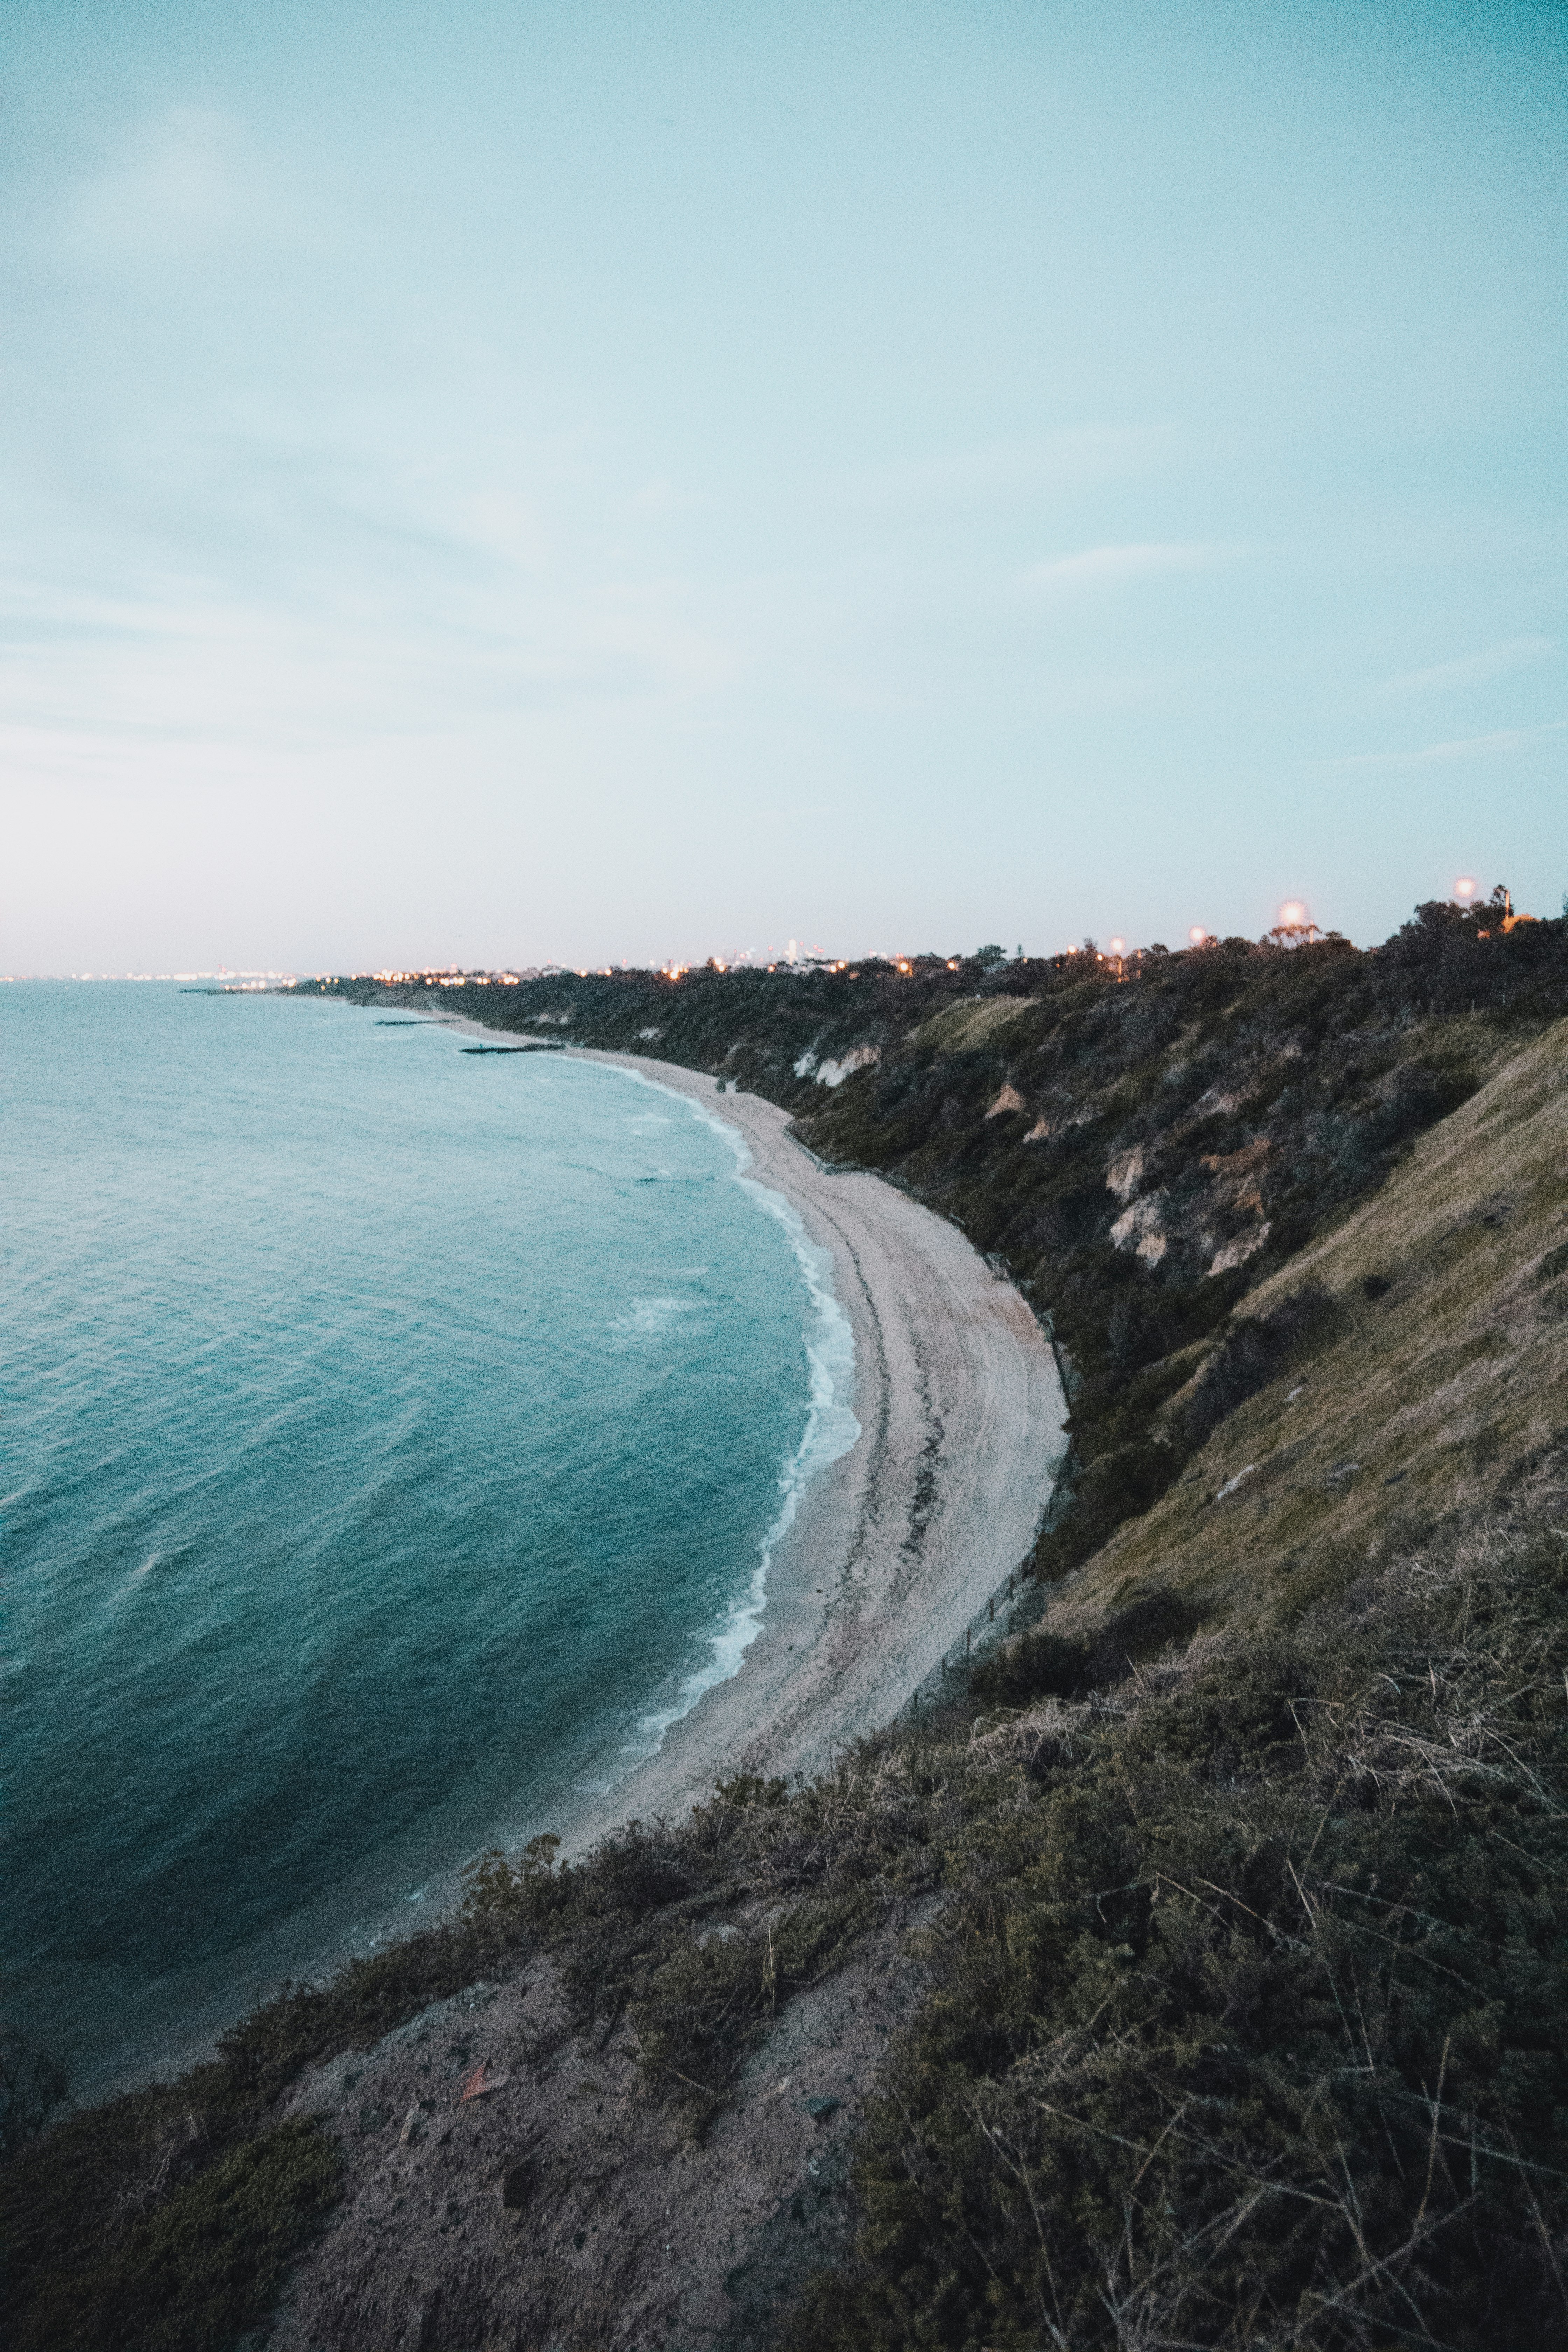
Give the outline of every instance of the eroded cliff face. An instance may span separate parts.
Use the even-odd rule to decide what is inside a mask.
[[[1323,1226],[1380,1187],[1416,1139],[1464,1101],[1508,1053],[1568,1008],[1568,922],[1514,924],[1434,904],[1376,950],[1331,939],[1304,946],[1227,940],[1180,955],[1152,949],[1112,966],[1090,953],[1005,965],[933,958],[844,970],[556,976],[518,987],[391,992],[504,1026],[674,1060],[789,1108],[803,1139],[826,1162],[875,1168],[947,1216],[1012,1274],[1052,1328],[1072,1380],[1077,1507],[1047,1535],[1037,1563],[1048,1574],[1073,1567],[1183,1474],[1187,1443],[1160,1409],[1194,1370],[1188,1351],[1219,1345],[1251,1290],[1275,1277]],[[345,994],[386,994],[373,983],[349,982]]]

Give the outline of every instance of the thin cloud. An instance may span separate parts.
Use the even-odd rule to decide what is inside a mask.
[[[1450,661],[1396,676],[1382,682],[1380,691],[1390,694],[1439,691],[1482,683],[1555,656],[1558,650],[1555,641],[1542,636],[1530,636],[1510,641]]]
[[[1436,743],[1415,750],[1346,755],[1313,764],[1339,772],[1386,769],[1407,769],[1522,751],[1552,735],[1568,730],[1568,719],[1525,728],[1497,730],[1485,734]]]
[[[135,128],[113,166],[81,187],[75,208],[76,227],[88,245],[117,251],[148,248],[182,251],[214,244],[228,227],[233,207],[234,161],[238,128],[231,118],[215,110],[178,107]]]
[[[958,504],[1089,486],[1145,473],[1169,455],[1175,436],[1169,425],[1116,425],[1094,424],[1043,435],[984,443],[858,471],[848,481],[851,492],[880,504],[912,505]]]
[[[127,127],[99,171],[79,183],[57,227],[66,258],[87,266],[157,265],[200,260],[253,244],[319,245],[324,230],[321,214],[305,209],[277,161],[263,152],[240,118],[218,109],[175,106]]]
[[[1139,580],[1207,570],[1223,560],[1227,551],[1201,543],[1142,542],[1096,547],[1030,567],[1023,576],[1026,586],[1055,590],[1112,586]]]

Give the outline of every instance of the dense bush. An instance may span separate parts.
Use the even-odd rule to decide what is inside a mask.
[[[0,2027],[0,2158],[13,2156],[41,2132],[50,2114],[65,2101],[69,2092],[69,2070],[31,2035],[17,2027]]]
[[[174,2137],[143,2152],[152,2164],[122,2177],[118,2205],[96,2240],[78,2248],[76,2261],[36,2277],[8,2337],[17,2352],[218,2352],[267,2315],[287,2264],[335,2196],[339,2159],[335,2145],[308,2123],[288,2123],[245,2140],[187,2180],[169,2186],[171,2158],[203,2133],[192,2109],[183,2129],[174,2121]]]
[[[799,2352],[1163,2346],[1474,2348],[1568,2344],[1568,1829],[1563,1671],[1568,1663],[1568,1556],[1558,1537],[1516,1550],[1500,1541],[1445,1574],[1411,1563],[1274,1644],[1220,1652],[1127,1711],[1088,1707],[990,1733],[966,1762],[971,1832],[951,1861],[955,1897],[931,1956],[934,1991],[891,2066],[859,2158],[859,2263],[820,2287],[788,2333]],[[1044,1750],[1036,1796],[1021,1801],[1018,1767]]]
[[[1201,1629],[1202,1614],[1188,1597],[1156,1589],[1114,1614],[1091,1634],[1072,1639],[1038,1627],[1028,1630],[971,1670],[969,1687],[973,1698],[984,1706],[1023,1707],[1044,1696],[1076,1699],[1123,1681],[1141,1663],[1157,1657],[1173,1643],[1187,1643]]]

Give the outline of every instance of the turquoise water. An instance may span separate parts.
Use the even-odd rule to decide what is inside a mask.
[[[468,1853],[547,1823],[563,1790],[611,1786],[710,1682],[733,1670],[757,1620],[767,1553],[814,1469],[850,1442],[848,1328],[791,1212],[742,1174],[733,1129],[633,1075],[552,1056],[464,1055],[455,1034],[321,1001],[194,994],[165,985],[23,983],[0,991],[0,1135],[5,1212],[5,2007],[72,2052],[83,2088],[180,2048],[283,1977],[426,1916]]]

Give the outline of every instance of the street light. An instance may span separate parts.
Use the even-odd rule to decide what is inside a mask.
[[[1195,925],[1190,928],[1188,935],[1191,946],[1199,947],[1205,943],[1209,936],[1205,928]]]
[[[1468,908],[1479,895],[1479,886],[1474,878],[1469,877],[1461,877],[1456,881],[1453,890],[1453,897],[1460,905]]]

